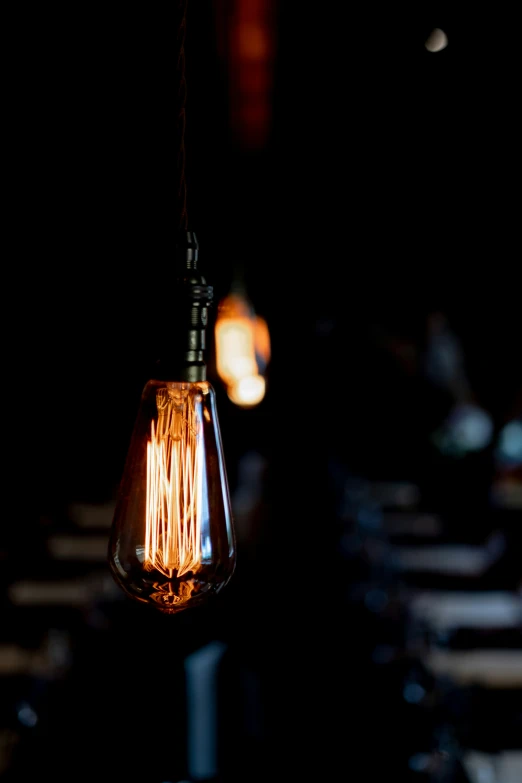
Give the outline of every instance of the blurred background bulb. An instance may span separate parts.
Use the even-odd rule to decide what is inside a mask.
[[[219,376],[226,388],[228,396],[233,403],[241,407],[253,407],[261,402],[266,393],[266,381],[264,375],[271,353],[269,329],[266,321],[255,313],[245,294],[241,292],[232,292],[222,299],[219,304],[215,326],[216,368]]]

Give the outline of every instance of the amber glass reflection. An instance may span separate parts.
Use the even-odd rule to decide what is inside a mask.
[[[127,594],[135,599],[152,604],[163,612],[173,613],[195,605],[221,590],[233,574],[236,556],[235,539],[228,483],[216,406],[215,391],[207,381],[193,383],[150,380],[144,388],[119,491],[109,544],[109,563],[115,579]]]

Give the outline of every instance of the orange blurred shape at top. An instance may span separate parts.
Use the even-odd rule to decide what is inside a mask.
[[[265,28],[257,23],[246,21],[240,21],[237,26],[236,32],[236,36],[237,57],[242,60],[259,61],[263,61],[267,60],[270,54],[270,39]]]
[[[270,129],[272,108],[273,67],[275,55],[275,18],[276,0],[216,0],[217,20],[221,27],[220,38],[222,49],[222,55],[228,63],[231,121],[232,129],[238,136],[242,144],[252,147],[263,147],[267,141]]]

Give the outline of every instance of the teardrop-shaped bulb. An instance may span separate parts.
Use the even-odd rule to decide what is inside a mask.
[[[152,604],[165,613],[174,613],[196,605],[222,589],[230,579],[235,569],[236,547],[231,505],[214,389],[208,381],[187,382],[150,380],[144,388],[116,503],[109,544],[109,562],[114,578],[129,596],[139,601]]]

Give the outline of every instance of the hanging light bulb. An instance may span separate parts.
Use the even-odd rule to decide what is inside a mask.
[[[172,316],[176,336],[185,335],[177,354],[157,364],[157,373],[144,387],[116,503],[109,544],[109,564],[115,580],[129,596],[139,601],[152,604],[163,612],[174,613],[197,604],[224,588],[235,570],[236,546],[229,490],[214,390],[206,378],[204,355],[208,307],[212,300],[212,289],[197,271],[198,251],[197,239],[192,232],[182,232],[178,248],[184,268],[178,286],[179,300]]]
[[[269,330],[266,321],[255,313],[251,304],[241,287],[236,286],[219,304],[215,325],[216,367],[219,376],[225,385],[229,398],[238,406],[248,408],[259,404],[265,396],[266,384],[264,375],[271,353]]]

